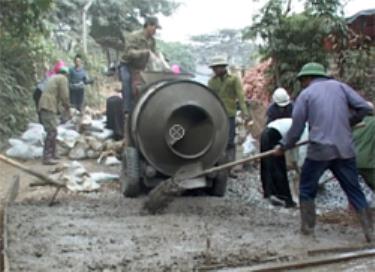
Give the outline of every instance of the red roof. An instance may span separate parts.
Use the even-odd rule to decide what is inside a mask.
[[[375,41],[375,9],[371,9],[367,10],[363,10],[348,18],[347,19],[348,24],[351,29],[358,34],[363,34],[370,37],[372,41]]]

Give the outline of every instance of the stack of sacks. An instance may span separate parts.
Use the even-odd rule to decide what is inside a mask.
[[[46,137],[46,133],[42,125],[35,123],[29,123],[26,131],[21,135],[21,139],[17,139],[13,138],[8,141],[11,147],[6,151],[6,155],[12,157],[20,159],[26,159],[24,160],[30,159],[41,158],[43,151],[44,138]]]
[[[109,182],[120,179],[118,175],[108,173],[100,172],[91,173],[87,172],[83,165],[76,161],[72,161],[72,162],[59,165],[52,171],[51,178],[65,184],[68,189],[75,192],[81,191],[86,192],[94,191],[98,190],[103,182]]]
[[[73,109],[71,113],[72,118],[63,124],[60,124],[57,128],[57,151],[59,156],[67,156],[71,160],[94,159],[101,157],[108,157],[109,155],[121,157],[123,142],[119,141],[116,142],[112,139],[113,131],[106,128],[106,117],[98,114],[92,111],[86,110],[84,115]],[[44,141],[46,133],[42,125],[35,123],[30,123],[20,139],[13,138],[9,140],[10,147],[6,153],[8,156],[20,159],[34,159],[42,157]],[[106,165],[110,164],[112,165],[118,163],[113,157],[107,162],[104,161]]]

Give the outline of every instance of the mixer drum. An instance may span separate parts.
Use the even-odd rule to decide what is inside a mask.
[[[228,139],[229,128],[227,115],[224,106],[218,97],[204,85],[190,80],[175,80],[173,81],[162,81],[149,86],[136,105],[133,112],[131,122],[131,136],[136,146],[148,163],[161,173],[168,176],[172,176],[181,168],[192,163],[200,163],[203,170],[212,166],[224,155]]]

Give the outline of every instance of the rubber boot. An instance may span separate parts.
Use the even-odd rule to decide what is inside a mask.
[[[230,146],[232,147],[228,147],[226,153],[227,151],[227,160],[228,162],[232,162],[235,161],[236,157],[236,147],[234,146]],[[236,178],[239,176],[234,172],[234,168],[232,166],[229,171],[229,176],[232,178]]]
[[[55,137],[53,132],[48,132],[46,137],[43,152],[43,161],[42,161],[44,165],[56,165],[58,162],[53,159],[54,142]]]
[[[233,147],[229,147],[227,150],[227,157],[229,162],[231,162],[235,160],[236,158],[236,148],[234,145]]]
[[[374,231],[373,221],[371,211],[368,207],[367,209],[363,209],[357,212],[358,218],[360,222],[365,238],[368,243],[372,243],[375,242]]]
[[[129,140],[130,133],[129,132],[129,122],[130,118],[128,113],[125,113],[124,116],[124,131],[123,144],[124,142],[123,146],[124,150],[130,145]]]
[[[59,160],[60,158],[57,153],[57,143],[56,139],[57,135],[57,130],[53,130],[52,132],[51,130],[51,138],[52,148],[51,146],[52,152],[52,158],[55,160]]]
[[[316,221],[316,218],[315,205],[314,201],[301,201],[300,204],[301,224],[301,233],[304,235],[313,235]]]

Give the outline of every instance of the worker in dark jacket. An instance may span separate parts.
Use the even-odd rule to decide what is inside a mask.
[[[61,67],[58,74],[56,74],[50,77],[47,82],[44,90],[39,101],[39,112],[42,124],[47,134],[44,145],[43,156],[43,164],[48,165],[52,165],[57,164],[56,157],[56,141],[57,133],[58,117],[60,106],[62,106],[65,112],[64,113],[66,117],[69,116],[69,104],[68,77],[69,69],[66,67]]]
[[[282,205],[288,208],[296,207],[296,203],[293,201],[290,189],[287,170],[286,156],[269,156],[261,159],[260,175],[262,184],[264,198],[269,200],[274,205]],[[260,140],[260,151],[265,152],[273,149],[286,134],[292,123],[292,118],[279,118],[269,123],[262,132]],[[302,157],[303,151],[306,147],[301,147],[292,152],[289,157],[292,159],[295,165],[300,166],[298,162],[299,158]],[[306,127],[301,137],[301,141],[306,141],[308,136],[307,128]]]
[[[273,103],[268,108],[266,113],[267,117],[267,124],[277,119],[284,118],[290,118],[292,115],[293,105],[290,100],[289,94],[287,92],[284,88],[277,88],[274,92],[272,96]]]
[[[115,95],[108,97],[106,101],[106,127],[109,129],[113,130],[113,136],[114,140],[119,141],[117,140],[122,140],[124,135],[124,124],[123,103],[123,99],[118,95]]]
[[[301,233],[307,235],[313,235],[315,226],[315,206],[314,201],[317,194],[319,179],[328,168],[334,174],[348,198],[349,202],[357,212],[366,240],[370,242],[374,240],[371,214],[367,201],[358,181],[354,147],[351,127],[362,120],[372,109],[362,97],[348,85],[328,77],[323,66],[317,63],[306,63],[299,72],[298,77],[304,89],[295,102],[292,117],[293,123],[285,138],[281,142],[281,146],[274,148],[278,154],[282,154],[283,150],[290,149],[300,137],[307,122],[310,128],[309,135],[309,142],[307,157],[302,168],[300,183],[300,195]]]
[[[76,55],[74,59],[74,67],[70,68],[69,75],[69,90],[70,102],[73,107],[79,111],[83,110],[82,109],[82,106],[84,102],[84,97],[85,85],[87,84],[91,84],[93,80],[89,80],[87,74],[86,70],[83,68],[82,64],[82,60],[80,55]]]

